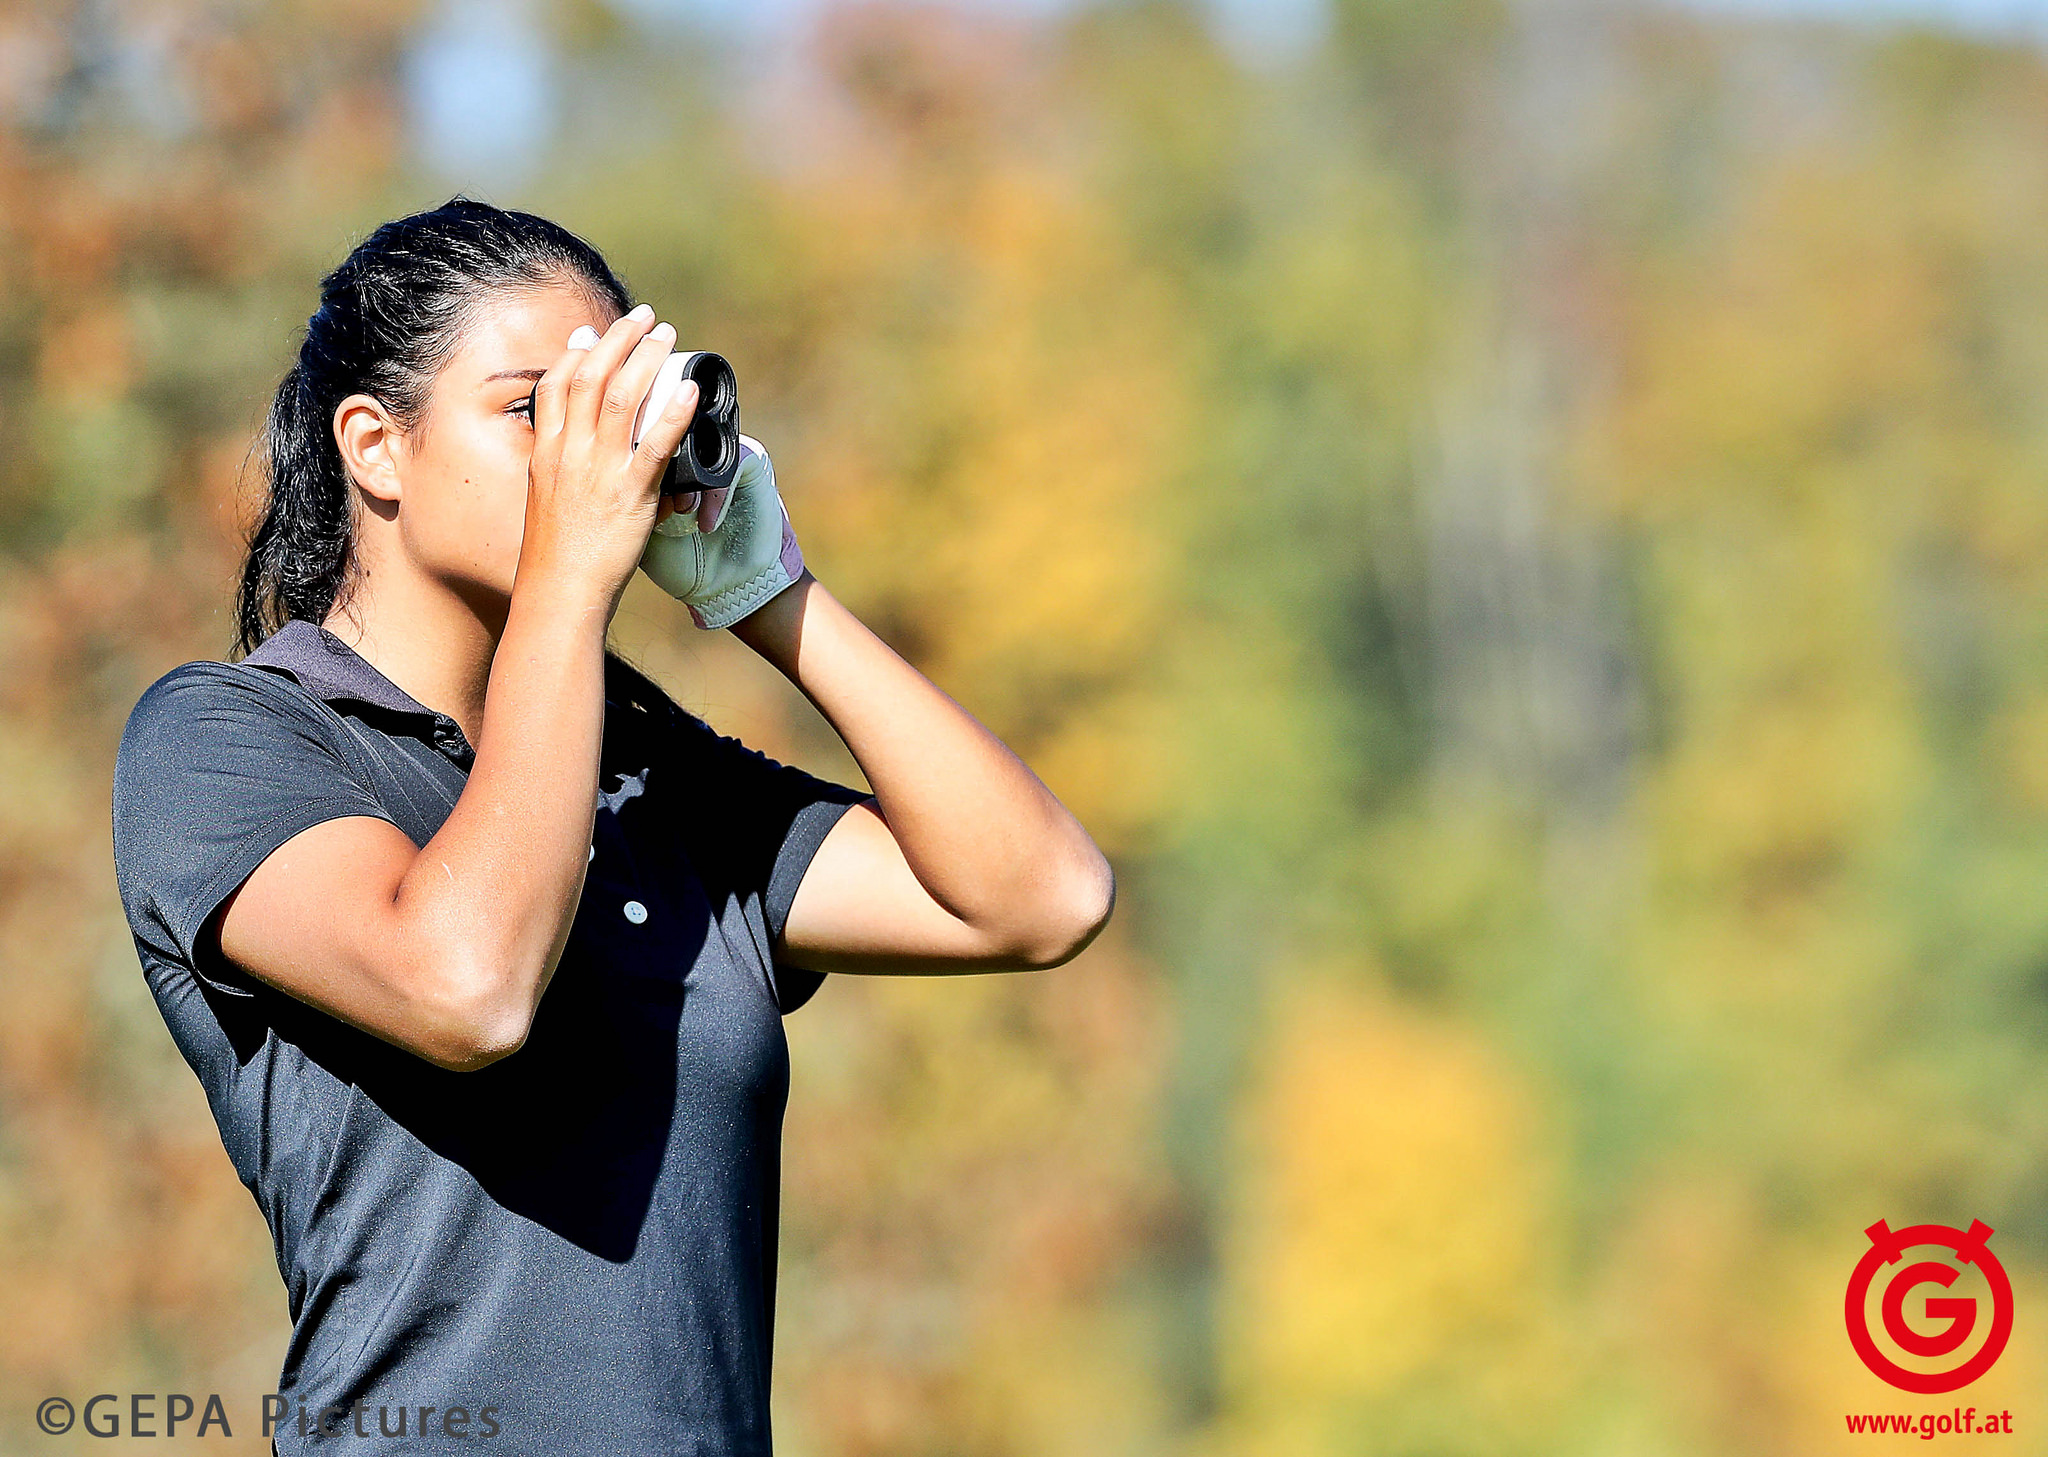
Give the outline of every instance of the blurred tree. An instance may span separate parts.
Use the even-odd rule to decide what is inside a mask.
[[[35,1400],[54,1391],[206,1389],[255,1393],[274,1383],[283,1312],[262,1226],[234,1181],[195,1084],[171,1047],[139,976],[111,884],[106,807],[114,744],[133,699],[166,666],[224,645],[235,483],[262,392],[281,366],[290,312],[301,307],[314,266],[391,169],[396,141],[388,77],[408,20],[405,6],[359,7],[347,16],[296,6],[231,16],[210,5],[9,6],[0,18],[0,429],[0,743],[9,788],[0,809],[0,1199],[0,1449],[47,1441],[26,1427]]]

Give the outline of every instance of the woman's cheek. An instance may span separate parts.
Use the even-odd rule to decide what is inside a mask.
[[[525,478],[523,467],[516,476],[501,468],[485,471],[473,462],[469,469],[456,472],[433,518],[434,555],[467,579],[500,590],[509,591],[522,540],[525,509]]]

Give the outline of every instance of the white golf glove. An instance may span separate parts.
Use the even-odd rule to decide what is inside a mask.
[[[655,527],[639,565],[666,592],[684,603],[699,629],[727,628],[799,580],[805,565],[788,514],[776,489],[772,464],[765,447],[751,437],[740,435],[741,458],[731,488],[699,493],[692,510],[672,512]]]

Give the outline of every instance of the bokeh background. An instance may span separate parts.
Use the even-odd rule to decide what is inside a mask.
[[[239,1414],[275,1382],[286,1320],[266,1234],[145,991],[112,888],[107,801],[117,733],[142,687],[181,660],[225,655],[252,434],[328,267],[377,222],[462,192],[547,213],[594,240],[692,344],[729,354],[816,571],[865,621],[1025,755],[1116,861],[1119,913],[1095,947],[1054,973],[935,981],[839,978],[788,1024],[794,1053],[777,1365],[778,1442],[790,1457],[1470,1457],[1855,1452],[1845,1412],[1949,1410],[1887,1389],[1854,1360],[1840,1302],[1870,1222],[1989,1222],[2020,1293],[2012,1348],[1957,1404],[2014,1410],[2001,1452],[2048,1452],[2048,6],[2014,3],[1673,4],[1466,0],[693,6],[677,0],[48,0],[0,5],[0,1452],[92,1449],[33,1429],[42,1395],[218,1390]],[[617,643],[720,729],[828,776],[862,782],[831,732],[776,675],[640,581],[618,617]]]

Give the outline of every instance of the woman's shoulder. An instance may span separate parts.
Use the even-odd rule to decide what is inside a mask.
[[[168,670],[144,690],[130,716],[131,720],[199,710],[212,703],[268,706],[291,712],[303,707],[307,696],[287,675],[244,664],[198,658]]]
[[[154,758],[175,746],[190,751],[240,744],[267,732],[298,736],[321,723],[317,703],[287,677],[257,668],[216,660],[203,659],[186,662],[164,673],[145,689],[128,715],[117,754],[117,764],[144,756]]]
[[[630,756],[639,762],[687,766],[680,774],[664,774],[664,783],[688,783],[695,799],[730,797],[745,800],[786,793],[801,781],[802,791],[822,783],[802,771],[777,761],[679,703],[651,678],[615,653],[608,653],[606,679],[606,733],[614,755]]]
[[[230,662],[208,659],[199,659],[180,664],[164,673],[145,689],[138,703],[138,708],[209,691],[241,692],[252,676],[251,670]]]
[[[605,687],[608,727],[661,735],[709,733],[710,726],[679,703],[653,679],[615,651],[605,653]]]

